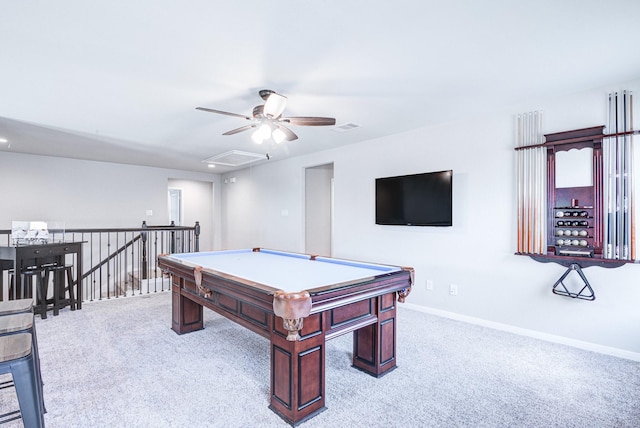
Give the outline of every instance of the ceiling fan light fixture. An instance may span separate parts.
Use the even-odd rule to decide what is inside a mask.
[[[254,132],[251,137],[252,141],[257,144],[262,144],[264,140],[262,137],[262,136],[258,129],[257,131]]]
[[[273,118],[279,117],[283,112],[286,106],[287,98],[277,93],[273,92],[268,97],[264,105],[263,111],[265,116]]]
[[[264,140],[265,140],[271,137],[272,130],[270,125],[266,123],[264,123],[258,129],[263,139]]]
[[[277,128],[273,131],[272,136],[273,140],[278,144],[279,144],[286,139],[286,134],[279,128]]]
[[[252,138],[253,141],[258,144],[262,144],[262,142],[270,138],[272,133],[271,128],[269,124],[264,123],[253,133]]]

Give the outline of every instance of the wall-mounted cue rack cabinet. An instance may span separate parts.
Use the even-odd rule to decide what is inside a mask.
[[[595,300],[595,293],[581,269],[593,266],[612,268],[621,266],[629,262],[628,260],[610,259],[604,258],[603,248],[605,219],[603,193],[604,182],[603,171],[603,138],[610,136],[604,134],[604,125],[588,128],[550,134],[545,134],[545,143],[547,164],[546,235],[547,245],[546,254],[527,254],[536,261],[557,263],[568,268],[552,287],[553,293],[569,297],[587,300]],[[574,149],[587,149],[588,160],[582,157],[584,163],[577,168],[590,169],[590,181],[585,184],[564,186],[558,184],[559,174],[568,175],[579,172],[569,167],[567,172],[558,163],[558,157]],[[583,283],[582,289],[572,291],[563,281],[573,271],[577,272]]]

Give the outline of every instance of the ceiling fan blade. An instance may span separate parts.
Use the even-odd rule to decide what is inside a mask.
[[[286,127],[281,125],[275,125],[277,129],[279,129],[284,133],[286,137],[284,138],[288,141],[293,141],[299,138],[296,134]]]
[[[249,124],[251,125],[247,125],[231,130],[224,133],[221,135],[231,135],[248,130],[257,126],[256,124]]]
[[[208,108],[200,107],[196,107],[196,109],[208,112],[210,112],[224,115],[236,117],[240,117],[248,120],[252,120],[253,119],[249,117],[244,115],[218,110]]]
[[[303,126],[328,126],[335,125],[337,119],[334,118],[322,117],[289,117],[287,118],[281,118],[280,121],[288,123],[292,125]]]
[[[276,118],[280,117],[286,106],[287,101],[286,97],[276,93],[272,92],[268,97],[265,102],[263,111],[265,115],[272,118]]]

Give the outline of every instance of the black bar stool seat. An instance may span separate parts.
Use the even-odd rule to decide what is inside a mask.
[[[28,312],[29,313],[33,313],[33,299],[18,299],[14,300],[11,300],[0,302],[0,316],[11,315],[15,314]]]

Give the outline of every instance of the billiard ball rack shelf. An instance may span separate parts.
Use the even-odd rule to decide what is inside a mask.
[[[592,206],[576,206],[572,207],[554,207],[555,217],[552,230],[555,242],[555,255],[561,255],[585,257],[593,257],[594,251],[594,229],[592,225],[594,220]]]

